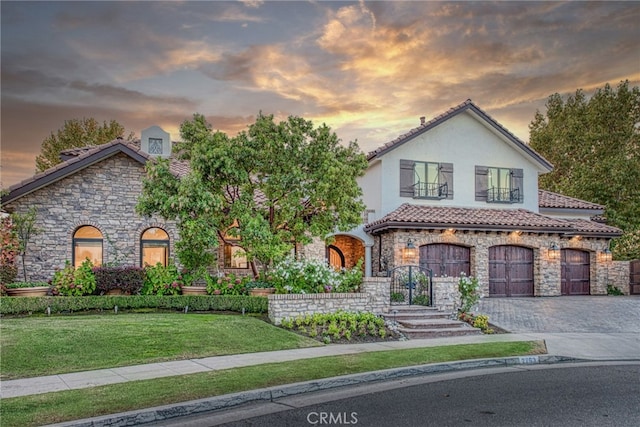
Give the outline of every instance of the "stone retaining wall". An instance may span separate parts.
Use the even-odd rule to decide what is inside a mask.
[[[361,288],[361,292],[355,293],[294,294],[279,294],[269,295],[269,307],[268,312],[270,320],[278,326],[283,319],[319,313],[334,313],[338,311],[361,312],[372,312],[376,314],[388,313],[390,294],[389,280],[385,278],[365,278]]]

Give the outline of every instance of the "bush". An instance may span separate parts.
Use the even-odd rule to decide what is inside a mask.
[[[619,288],[613,285],[609,284],[608,286],[607,284],[607,295],[619,296],[624,295],[624,292]]]
[[[384,319],[368,312],[351,312],[340,311],[333,313],[317,313],[312,315],[300,316],[293,318],[286,318],[282,320],[281,327],[293,330],[326,343],[339,340],[345,340],[349,341],[355,336],[362,338],[370,337],[385,338],[388,332],[385,327]]]
[[[18,315],[47,312],[47,307],[50,307],[51,313],[64,313],[89,311],[112,310],[117,306],[121,310],[152,309],[167,309],[181,311],[188,305],[190,311],[227,311],[253,313],[266,313],[268,309],[268,299],[263,297],[237,296],[170,296],[136,295],[134,296],[93,296],[71,297],[39,297],[21,298],[1,297],[0,314],[5,315]]]
[[[49,283],[45,282],[13,282],[15,283],[10,283],[4,286],[8,289],[28,288],[39,287],[50,287]]]
[[[66,261],[64,269],[55,272],[53,278],[52,283],[54,287],[54,293],[66,296],[78,296],[91,294],[95,291],[96,283],[95,275],[92,270],[92,264],[90,260],[86,259],[76,270],[69,261]]]
[[[418,295],[414,297],[412,303],[417,305],[428,306],[429,306],[430,300],[429,301],[429,296],[425,295]]]
[[[177,295],[180,293],[182,285],[181,276],[176,266],[171,264],[166,267],[159,263],[154,266],[148,266],[144,269],[146,274],[141,293],[144,295]]]
[[[211,295],[248,295],[247,284],[252,280],[248,277],[240,277],[232,273],[227,275],[219,277],[217,276],[206,276],[207,284],[207,292]]]
[[[145,270],[139,267],[131,266],[122,266],[120,267],[97,267],[93,269],[96,279],[96,289],[98,293],[103,294],[115,289],[121,289],[124,293],[131,294],[138,294],[142,288],[146,277]]]
[[[362,260],[354,268],[337,271],[328,265],[326,261],[316,260],[297,260],[289,257],[277,264],[269,273],[267,278],[276,289],[276,293],[301,293],[352,292],[356,291],[362,283]]]
[[[6,216],[0,219],[0,242],[1,246],[0,257],[0,284],[4,284],[13,282],[17,276],[18,270],[16,264],[19,246],[19,242],[10,216]]]
[[[471,277],[467,277],[466,275],[462,274],[459,280],[458,288],[460,293],[461,299],[461,306],[460,310],[463,312],[468,312],[480,300],[481,296],[479,289],[480,287],[477,278]]]

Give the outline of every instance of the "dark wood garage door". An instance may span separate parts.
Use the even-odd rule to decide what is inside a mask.
[[[470,249],[467,247],[449,244],[428,244],[420,247],[420,267],[433,270],[433,277],[440,277],[444,276],[455,277],[460,276],[462,272],[468,276],[470,275]]]
[[[505,245],[503,246],[494,246],[489,248],[489,292],[491,297],[526,297],[534,295],[533,260],[533,253],[532,249],[516,246]]]
[[[590,295],[590,253],[585,251],[572,249],[562,249],[561,254],[561,295]]]
[[[640,295],[640,260],[630,261],[630,295]]]

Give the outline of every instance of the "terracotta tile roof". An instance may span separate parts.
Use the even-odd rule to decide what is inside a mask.
[[[365,225],[364,230],[368,232],[381,231],[385,229],[408,228],[456,228],[478,230],[514,230],[538,232],[577,233],[589,233],[611,235],[620,235],[620,229],[584,220],[568,220],[553,218],[523,209],[492,209],[424,206],[413,205],[405,203],[397,209],[380,219]]]
[[[539,203],[539,207],[544,208],[574,209],[600,210],[601,211],[605,209],[605,206],[571,197],[556,193],[544,190],[538,190]]]
[[[403,144],[418,135],[423,133],[432,128],[462,112],[467,110],[471,110],[486,121],[498,131],[542,165],[550,171],[554,168],[550,163],[492,117],[473,103],[471,99],[467,100],[413,129],[378,148],[368,153],[367,158],[370,161]]]

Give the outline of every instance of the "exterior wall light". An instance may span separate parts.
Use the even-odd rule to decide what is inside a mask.
[[[608,262],[612,260],[612,253],[608,247],[605,247],[600,253],[600,257],[603,262]]]
[[[403,249],[403,257],[405,262],[410,263],[415,262],[415,260],[417,256],[418,250],[416,246],[414,244],[412,239],[408,239],[406,245]]]
[[[556,243],[554,242],[553,244],[552,242],[548,250],[548,255],[549,259],[556,260],[560,258],[560,253],[561,253],[560,249]]]

